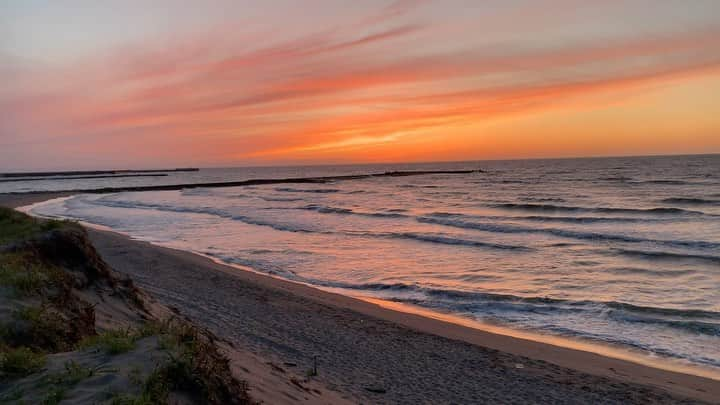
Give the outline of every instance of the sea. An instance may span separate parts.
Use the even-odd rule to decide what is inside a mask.
[[[202,187],[171,191],[116,192],[101,194],[80,194],[35,205],[29,210],[34,215],[72,219],[105,227],[144,241],[199,253],[224,263],[343,294],[398,304],[491,326],[621,348],[653,357],[720,371],[720,155],[460,162],[446,163],[202,169],[196,172],[172,172],[163,177],[71,178],[0,182],[0,192],[42,191],[266,179],[354,175],[400,171],[479,170],[473,173],[365,177],[306,184],[271,184],[235,187]]]

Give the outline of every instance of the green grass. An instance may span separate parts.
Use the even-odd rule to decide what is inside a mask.
[[[3,348],[0,354],[0,379],[22,377],[38,371],[44,367],[46,359],[45,355],[41,353],[33,351],[25,347],[18,348]]]
[[[159,366],[143,381],[138,381],[142,387],[142,392],[138,395],[121,394],[116,396],[112,399],[111,404],[116,405],[136,405],[165,404],[171,391],[181,389],[186,389],[191,387],[196,383],[194,380],[191,367],[181,359],[171,359],[169,362]]]
[[[232,379],[226,359],[220,356],[211,340],[186,322],[149,322],[135,330],[114,330],[83,339],[79,344],[80,349],[94,347],[114,355],[134,350],[139,339],[152,336],[158,337],[158,343],[167,353],[167,357],[161,360],[150,375],[143,377],[139,369],[132,370],[127,376],[141,391],[137,394],[116,393],[108,399],[110,403],[118,405],[145,405],[166,403],[171,392],[183,392],[201,403],[221,404],[242,402],[247,396],[247,386]],[[63,400],[68,390],[82,381],[95,375],[96,371],[70,360],[65,365],[65,371],[43,378],[46,388],[43,404],[57,404]],[[20,377],[39,371],[46,361],[43,355],[26,348],[3,350],[2,365],[2,376]],[[47,315],[42,308],[28,307],[16,312],[14,317],[31,322],[41,322]]]
[[[136,330],[135,335],[139,338],[143,338],[153,336],[159,336],[168,333],[168,328],[166,324],[162,322],[156,321],[146,321]]]
[[[166,403],[171,387],[171,383],[165,371],[166,366],[156,369],[147,379],[144,384],[142,393],[139,398],[142,402],[149,401],[152,403]]]
[[[26,307],[16,311],[13,315],[14,318],[18,320],[22,320],[30,322],[34,326],[42,326],[43,321],[43,317],[44,311],[42,307]]]
[[[64,398],[68,390],[84,380],[91,377],[95,374],[95,370],[84,366],[72,360],[65,362],[65,371],[46,377],[45,382],[50,386],[44,397],[42,403],[45,405],[55,405],[60,403]]]
[[[228,403],[252,403],[247,395],[247,387],[245,383],[234,380],[229,367],[229,361],[218,352],[217,348],[209,337],[190,324],[180,321],[164,323],[164,332],[160,341],[170,353],[169,361],[156,370],[148,381],[154,392],[162,392],[161,388],[170,391],[182,391],[201,403],[223,404]],[[149,385],[146,381],[146,390]]]
[[[142,373],[139,367],[136,366],[132,368],[128,374],[128,377],[131,383],[135,385],[141,385],[143,380],[142,377]]]
[[[79,339],[95,331],[68,329],[66,320],[84,314],[82,309],[67,315],[60,308],[74,308],[68,300],[68,292],[72,282],[62,267],[52,265],[30,244],[21,243],[48,231],[75,225],[67,222],[38,220],[13,210],[0,208],[0,245],[16,244],[23,251],[7,251],[0,254],[0,287],[8,287],[18,295],[40,298],[43,304],[39,307],[26,307],[15,312],[13,322],[0,326],[0,380],[25,376],[42,370],[45,364],[45,356],[40,350],[50,353],[75,349],[98,348],[112,355],[133,351],[139,339],[156,335],[167,355],[150,375],[144,378],[139,372],[129,376],[140,390],[138,395],[115,394],[111,402],[119,405],[140,405],[166,403],[170,392],[179,391],[189,394],[200,402],[217,404],[236,403],[247,397],[247,386],[233,379],[226,360],[220,355],[210,337],[182,321],[166,322],[150,322],[135,330],[115,330]],[[45,404],[56,404],[62,401],[67,391],[81,381],[92,376],[95,371],[71,362],[65,365],[65,371],[46,378]],[[50,345],[57,341],[63,344]]]
[[[129,330],[112,330],[96,335],[85,338],[80,342],[79,347],[82,349],[97,347],[112,355],[124,353],[134,349],[136,341],[140,337]]]
[[[0,207],[0,245],[9,243],[29,238],[38,233],[44,232],[63,227],[68,222],[64,221],[51,220],[43,221],[38,220],[18,211],[8,208]]]
[[[76,342],[76,337],[68,333],[68,327],[67,320],[54,311],[44,306],[39,307],[31,306],[16,310],[13,314],[13,321],[2,326],[3,333],[0,337],[0,341],[12,347],[28,347],[37,350],[52,352],[62,351],[72,349]]]
[[[139,369],[131,370],[128,376],[134,385],[141,387],[141,392],[137,395],[116,393],[111,399],[111,405],[141,405],[162,404],[166,403],[171,389],[171,385],[165,372],[165,365],[158,365],[152,373],[145,379],[143,379]]]
[[[0,285],[11,288],[18,296],[30,296],[39,293],[41,288],[48,284],[51,280],[52,273],[44,266],[36,262],[28,253],[18,252],[0,253]]]
[[[118,393],[112,396],[110,404],[113,405],[155,405],[163,403],[159,401],[152,399],[144,395],[137,396],[126,394],[120,394]]]
[[[27,249],[28,250],[9,252],[0,252],[0,285],[9,288],[18,297],[25,297],[38,295],[42,293],[44,288],[46,290],[64,286],[70,278],[63,270],[51,264],[44,262],[38,257],[37,252]]]
[[[152,373],[142,381],[139,374],[131,375],[132,381],[142,389],[139,395],[117,394],[110,403],[117,405],[140,405],[166,403],[170,392],[184,392],[199,403],[223,404],[228,403],[251,403],[247,396],[247,386],[232,379],[227,360],[220,356],[212,342],[194,327],[182,321],[159,322],[148,323],[134,333],[136,337],[157,336],[160,348],[168,353],[169,358],[158,365]]]

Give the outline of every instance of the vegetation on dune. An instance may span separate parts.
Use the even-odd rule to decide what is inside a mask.
[[[31,244],[29,240],[52,231],[66,229],[79,230],[77,224],[71,222],[50,220],[46,221],[35,219],[25,214],[0,206],[0,285],[10,289],[16,294],[20,296],[42,295],[44,288],[48,294],[54,292],[56,296],[63,289],[64,285],[72,282],[71,277],[56,265],[43,258],[38,246]]]
[[[0,381],[12,378],[22,377],[33,373],[41,369],[44,365],[47,357],[42,353],[34,351],[26,347],[12,348],[2,346],[0,349]]]
[[[110,330],[97,335],[85,337],[78,345],[79,349],[98,348],[109,354],[114,355],[124,353],[130,351],[135,348],[135,344],[139,336],[126,329],[122,329],[118,330]]]
[[[64,363],[64,371],[58,374],[49,377],[48,381],[55,384],[68,385],[74,385],[94,375],[96,371],[92,368],[86,367],[72,360],[70,360]]]
[[[55,229],[59,229],[72,223],[68,221],[48,220],[44,221],[40,221],[25,214],[9,208],[0,207],[0,245],[25,239],[42,232],[46,232]]]
[[[101,363],[89,366],[67,359],[59,372],[57,360],[52,360],[54,352],[72,357],[91,350],[99,350],[115,359],[123,355],[130,359],[149,348],[153,357],[149,364],[155,364],[155,368],[141,371],[139,365],[127,364],[133,371],[125,377],[135,387],[129,392],[107,392],[108,396],[100,402],[122,405],[164,404],[173,401],[178,395],[195,403],[222,404],[251,404],[246,384],[233,378],[227,359],[219,353],[211,334],[181,320],[148,321],[140,325],[96,332],[94,307],[80,297],[78,290],[104,289],[136,310],[145,313],[144,302],[130,280],[118,280],[91,245],[83,228],[72,222],[39,220],[13,210],[0,207],[0,305],[10,310],[0,317],[0,403],[31,399],[32,403],[55,404],[72,397],[74,388],[88,379],[95,377],[108,359],[93,357]],[[145,341],[139,346],[142,339],[152,337],[156,339]],[[117,373],[121,371],[111,370],[104,372]]]
[[[38,350],[48,351],[52,352],[71,349],[77,337],[73,335],[73,331],[68,328],[66,319],[59,314],[48,307],[42,306],[37,307],[31,306],[17,310],[13,315],[13,322],[4,326],[5,333],[4,338],[5,342],[13,346],[18,346],[23,345]]]
[[[92,377],[96,372],[91,368],[83,366],[72,360],[70,360],[64,363],[64,370],[60,373],[49,375],[44,379],[43,384],[47,386],[47,391],[44,396],[42,401],[43,405],[53,405],[58,404],[65,398],[67,391],[86,379]]]
[[[173,358],[160,372],[170,382],[171,388],[176,389],[182,388],[198,399],[202,398],[211,403],[220,404],[250,403],[246,383],[235,380],[230,371],[229,360],[220,354],[211,335],[204,333],[186,322],[169,322],[166,327],[167,343],[176,344],[178,356]]]
[[[11,322],[1,325],[3,342],[15,348],[21,345],[37,350],[56,351],[71,349],[82,337],[94,334],[94,314],[91,307],[72,293],[73,280],[68,274],[56,266],[44,262],[35,250],[28,250],[0,253],[0,287],[5,287],[5,299],[16,301],[16,309],[12,312]],[[28,306],[27,302],[40,303]]]
[[[91,308],[72,294],[73,278],[57,266],[44,259],[41,253],[30,241],[37,236],[67,227],[77,230],[76,226],[69,222],[61,221],[42,221],[13,210],[0,207],[0,299],[12,309],[0,324],[0,380],[16,379],[38,372],[45,366],[47,354],[71,349],[84,334],[94,334],[94,319],[90,313]]]
[[[43,287],[49,287],[60,277],[61,273],[47,266],[37,262],[32,256],[31,252],[5,252],[0,254],[0,286],[4,286],[11,289],[14,294],[18,296],[26,296],[37,295]]]
[[[141,390],[139,395],[118,394],[113,399],[112,404],[134,405],[166,403],[171,393],[180,393],[200,403],[219,404],[245,404],[252,403],[247,392],[246,383],[235,380],[230,372],[229,361],[219,353],[212,337],[207,333],[199,330],[185,321],[173,319],[162,322],[148,322],[134,334],[135,339],[151,336],[159,336],[159,347],[168,354],[167,360],[159,364],[144,380],[138,377],[135,378],[136,384],[140,386]]]

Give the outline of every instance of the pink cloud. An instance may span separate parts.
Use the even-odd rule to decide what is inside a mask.
[[[310,151],[340,146],[362,147],[374,141],[390,143],[402,132],[415,132],[476,120],[556,107],[562,100],[595,93],[624,90],[714,72],[720,64],[720,29],[716,27],[698,28],[691,31],[623,39],[584,41],[542,48],[507,42],[452,51],[404,52],[405,48],[433,30],[431,25],[395,21],[423,5],[419,1],[399,1],[344,28],[323,29],[300,36],[256,45],[252,36],[227,32],[152,46],[126,46],[64,68],[25,72],[0,70],[0,74],[17,82],[0,96],[0,144],[16,148],[24,144],[79,144],[77,150],[105,153],[119,148],[140,155],[146,143],[176,145],[170,153],[182,158],[201,150],[206,156],[253,156],[290,154],[298,150]]]

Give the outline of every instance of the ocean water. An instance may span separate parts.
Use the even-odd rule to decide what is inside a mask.
[[[315,184],[282,184],[239,187],[79,195],[34,206],[33,214],[77,219],[111,228],[137,238],[172,247],[198,252],[231,264],[347,294],[384,299],[505,327],[631,348],[647,354],[720,369],[720,155],[710,156],[474,162],[445,164],[350,166],[300,168],[216,169],[174,174],[172,178],[124,179],[98,181],[103,187],[135,182],[212,181],[370,173],[396,170],[455,169],[484,169],[483,173],[370,178]],[[12,185],[29,188],[76,188],[80,180]]]

